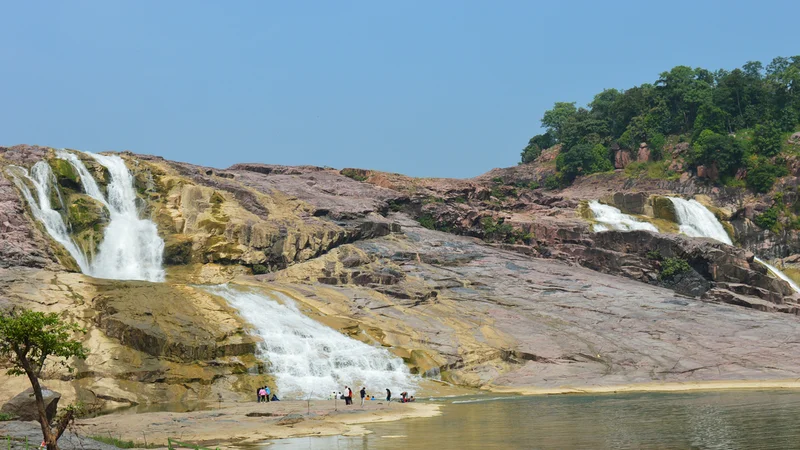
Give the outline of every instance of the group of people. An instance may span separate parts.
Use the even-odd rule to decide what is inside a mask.
[[[278,397],[275,394],[271,393],[270,387],[265,385],[261,387],[257,388],[257,402],[262,402],[279,401]],[[353,391],[349,386],[345,386],[344,392],[332,393],[335,398],[340,398],[345,400],[346,405],[353,405]],[[369,396],[366,391],[366,387],[362,387],[359,393],[361,401],[361,406],[364,406],[365,400],[375,400],[375,396]],[[400,403],[414,402],[415,400],[414,395],[410,396],[405,391],[400,394]],[[392,400],[392,392],[387,387],[386,392],[386,401],[389,402]]]
[[[262,402],[279,401],[278,397],[274,394],[271,393],[269,386],[265,386],[257,388],[257,402]]]

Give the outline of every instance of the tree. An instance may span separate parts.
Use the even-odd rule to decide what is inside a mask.
[[[47,417],[39,378],[49,356],[61,358],[56,362],[72,371],[67,359],[75,357],[82,359],[86,357],[86,349],[71,336],[86,332],[76,324],[62,322],[57,313],[45,313],[26,310],[14,310],[0,315],[0,356],[7,358],[11,365],[7,372],[11,376],[26,374],[33,389],[44,439],[48,450],[58,450],[57,441],[73,418],[74,410],[70,409],[58,421],[53,429]]]
[[[775,125],[771,123],[765,124],[767,125],[757,124],[754,129],[752,144],[753,148],[758,155],[766,156],[769,157],[777,155],[781,150],[782,144],[782,135],[780,129]]]
[[[593,146],[588,144],[578,144],[559,154],[556,161],[558,170],[567,182],[572,182],[577,176],[606,171],[613,170],[613,166],[608,156],[607,150],[603,145],[599,144]]]
[[[566,121],[577,112],[577,108],[575,106],[575,102],[556,102],[554,108],[545,112],[541,121],[542,125],[548,129],[560,142],[561,140],[562,128]]]
[[[526,163],[534,161],[540,155],[542,150],[551,147],[555,144],[555,140],[552,134],[548,130],[548,132],[534,136],[529,140],[528,144],[523,150],[521,154],[521,162]]]
[[[718,134],[710,130],[704,130],[694,142],[693,144],[695,155],[695,163],[710,166],[715,164],[720,173],[725,174],[732,174],[737,168],[741,166],[745,155],[745,150],[741,143],[731,136]]]

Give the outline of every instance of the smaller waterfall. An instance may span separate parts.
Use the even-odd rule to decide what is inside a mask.
[[[713,213],[700,203],[695,200],[687,200],[675,197],[669,197],[675,207],[676,216],[682,233],[693,237],[706,237],[711,238],[729,245],[733,245],[732,241],[722,225]],[[782,280],[787,282],[795,292],[800,292],[800,287],[783,272],[759,258],[755,256],[755,260],[766,267],[773,275]]]
[[[643,230],[658,232],[658,229],[653,225],[647,222],[640,221],[632,216],[623,213],[618,209],[612,206],[602,204],[594,200],[589,202],[589,207],[598,223],[593,225],[593,231],[598,232],[612,230],[624,231]]]
[[[64,247],[75,260],[83,273],[89,270],[89,264],[86,257],[69,235],[68,229],[60,213],[53,209],[51,203],[51,186],[55,186],[55,178],[49,165],[45,162],[39,160],[31,169],[30,175],[23,167],[12,166],[9,171],[16,185],[22,193],[30,208],[34,217],[42,223],[50,236]],[[34,187],[36,191],[36,199],[32,194],[28,186],[23,180],[23,178],[29,181]],[[58,196],[63,208],[63,202],[59,192]]]
[[[758,262],[763,265],[775,276],[779,278],[788,283],[795,292],[800,292],[800,286],[796,283],[784,273],[774,266],[766,262],[758,257],[753,258]]]
[[[674,206],[680,232],[691,237],[706,237],[711,238],[729,245],[733,245],[732,241],[722,225],[713,213],[700,203],[695,200],[687,200],[675,197],[668,197]]]
[[[282,294],[276,293],[265,295],[253,290],[238,290],[228,285],[221,285],[203,288],[209,292],[225,299],[254,327],[256,332],[263,340],[260,350],[270,364],[270,371],[275,377],[280,397],[293,398],[329,398],[331,391],[343,391],[345,385],[350,386],[355,393],[364,385],[369,393],[383,394],[387,388],[396,393],[403,391],[415,392],[414,379],[401,359],[392,355],[384,348],[374,347],[346,336],[309,318],[300,312],[292,299]]]

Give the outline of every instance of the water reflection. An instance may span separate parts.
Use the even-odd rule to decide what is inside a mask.
[[[433,448],[437,450],[491,448],[549,449],[750,449],[800,449],[800,391],[728,391],[694,393],[653,393],[614,395],[587,395],[516,397],[486,401],[467,401],[460,399],[444,399],[443,415],[434,418],[409,420],[372,425],[368,427],[373,433],[362,437],[305,438],[274,441],[269,449],[404,449]]]

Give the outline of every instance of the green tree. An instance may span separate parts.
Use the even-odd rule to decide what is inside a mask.
[[[770,157],[776,155],[781,151],[782,143],[782,133],[776,124],[770,123],[765,124],[767,125],[757,124],[754,129],[752,143],[753,150],[759,155]]]
[[[562,137],[561,135],[563,126],[577,111],[577,109],[574,102],[557,102],[552,109],[545,112],[541,121],[542,125],[548,129],[560,143]]]
[[[577,176],[606,171],[613,170],[613,166],[610,161],[607,150],[603,145],[597,144],[593,146],[589,144],[579,144],[559,154],[556,161],[558,170],[567,182],[572,182]]]
[[[13,310],[0,316],[0,355],[9,361],[11,366],[7,372],[11,376],[26,374],[33,389],[44,439],[48,450],[58,450],[57,441],[73,418],[74,410],[70,408],[58,421],[53,429],[47,417],[39,378],[49,356],[60,358],[55,362],[72,370],[68,363],[69,359],[74,357],[82,359],[86,357],[86,349],[76,340],[72,338],[76,333],[86,333],[76,323],[63,323],[56,313],[45,313],[26,310]]]
[[[745,150],[741,143],[731,136],[718,134],[710,130],[704,130],[693,143],[694,150],[695,164],[708,166],[715,165],[721,174],[732,174],[739,167],[741,167],[745,154]]]
[[[777,178],[788,175],[788,170],[785,164],[771,164],[768,159],[759,156],[755,161],[748,169],[746,179],[747,186],[754,191],[760,193],[765,193],[771,190]]]
[[[542,150],[551,147],[556,144],[552,133],[548,132],[534,136],[529,140],[528,144],[523,150],[521,154],[521,162],[526,163],[534,161],[540,155]]]

